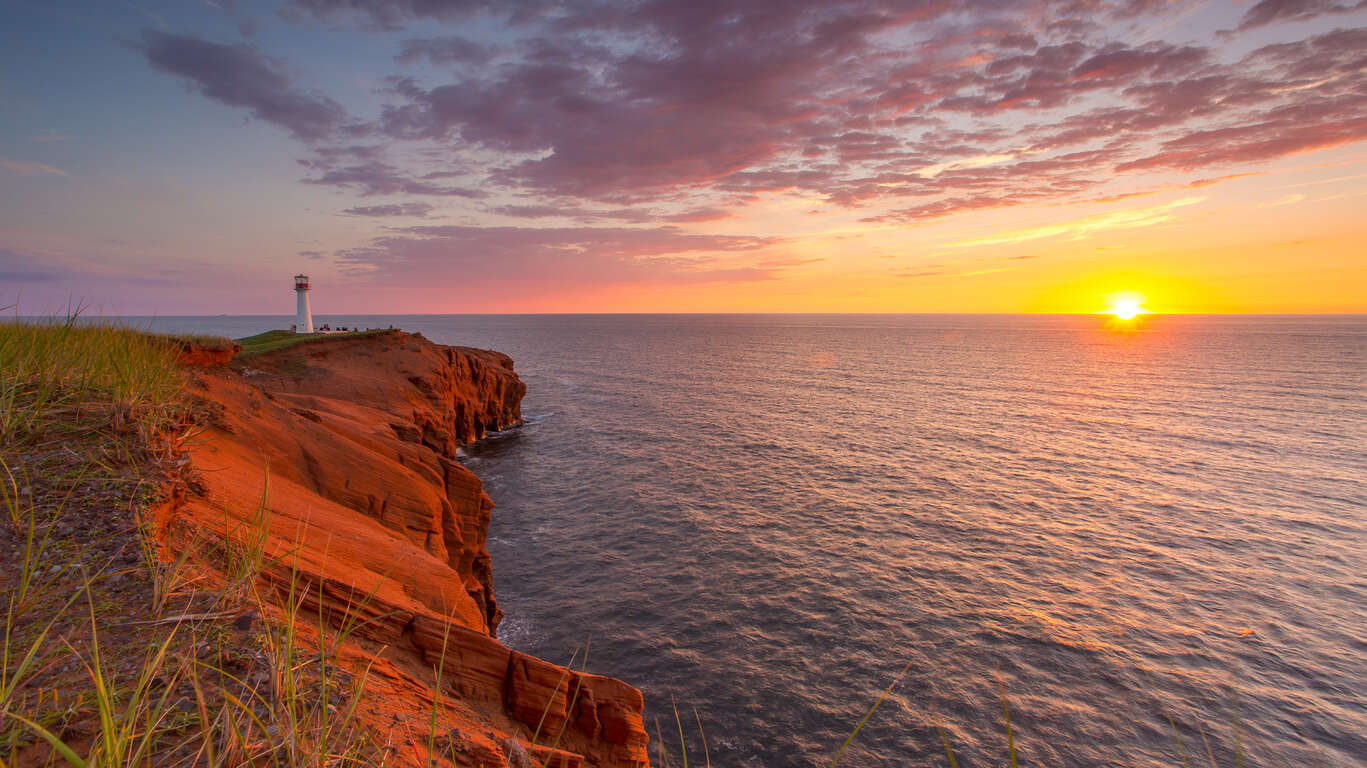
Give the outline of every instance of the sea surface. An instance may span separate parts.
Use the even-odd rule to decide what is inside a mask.
[[[575,661],[643,688],[652,739],[658,731],[679,765],[678,711],[692,764],[703,765],[700,721],[711,763],[721,766],[825,766],[884,688],[898,682],[840,761],[845,766],[944,766],[941,725],[962,767],[1005,764],[1004,692],[1021,766],[1127,766],[1234,765],[1236,749],[1248,766],[1367,766],[1367,317],[1159,316],[1126,326],[1094,316],[319,316],[334,325],[397,326],[440,342],[498,349],[513,356],[527,387],[524,424],[468,447],[466,459],[497,504],[489,536],[505,644],[562,663]],[[290,317],[143,319],[154,328],[240,335],[288,325]]]

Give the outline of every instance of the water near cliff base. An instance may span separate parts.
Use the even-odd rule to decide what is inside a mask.
[[[1007,694],[1022,766],[1174,766],[1182,762],[1165,714],[1172,715],[1192,764],[1231,764],[1238,743],[1252,766],[1367,766],[1367,321],[1360,317],[1154,317],[1131,331],[1080,316],[319,316],[319,324],[402,327],[438,342],[498,349],[511,355],[528,387],[525,425],[469,447],[467,460],[497,504],[489,540],[506,644],[564,664],[588,643],[589,668],[643,688],[652,737],[658,722],[678,764],[671,697],[679,703],[693,763],[703,762],[692,709],[697,707],[716,766],[822,766],[904,664],[909,670],[842,760],[842,765],[944,766],[936,722],[945,725],[963,766],[997,766],[1006,761],[998,679]],[[239,336],[289,324],[289,318],[157,318],[151,328]]]

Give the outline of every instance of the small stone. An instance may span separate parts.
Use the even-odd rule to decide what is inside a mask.
[[[514,736],[510,736],[505,744],[505,752],[506,756],[505,768],[530,768],[530,759],[528,754],[520,742]]]

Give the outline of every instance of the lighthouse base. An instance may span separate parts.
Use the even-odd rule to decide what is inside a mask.
[[[295,330],[298,333],[314,333],[314,329],[308,297],[307,291],[297,291],[297,316]]]

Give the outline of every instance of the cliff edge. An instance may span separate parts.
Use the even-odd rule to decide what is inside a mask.
[[[524,387],[507,356],[495,352],[433,344],[419,335],[395,332],[320,339],[230,361],[183,357],[192,368],[191,390],[213,414],[210,424],[191,443],[189,454],[195,480],[154,515],[155,533],[170,558],[216,551],[217,557],[201,557],[223,584],[235,578],[234,552],[259,552],[253,581],[285,602],[290,595],[310,619],[296,622],[317,644],[335,646],[341,664],[368,681],[357,717],[371,730],[390,734],[389,765],[516,766],[524,750],[539,764],[571,766],[648,766],[641,692],[621,681],[572,670],[508,649],[495,639],[501,612],[494,594],[485,537],[493,505],[476,476],[455,460],[459,445],[518,423]]]

